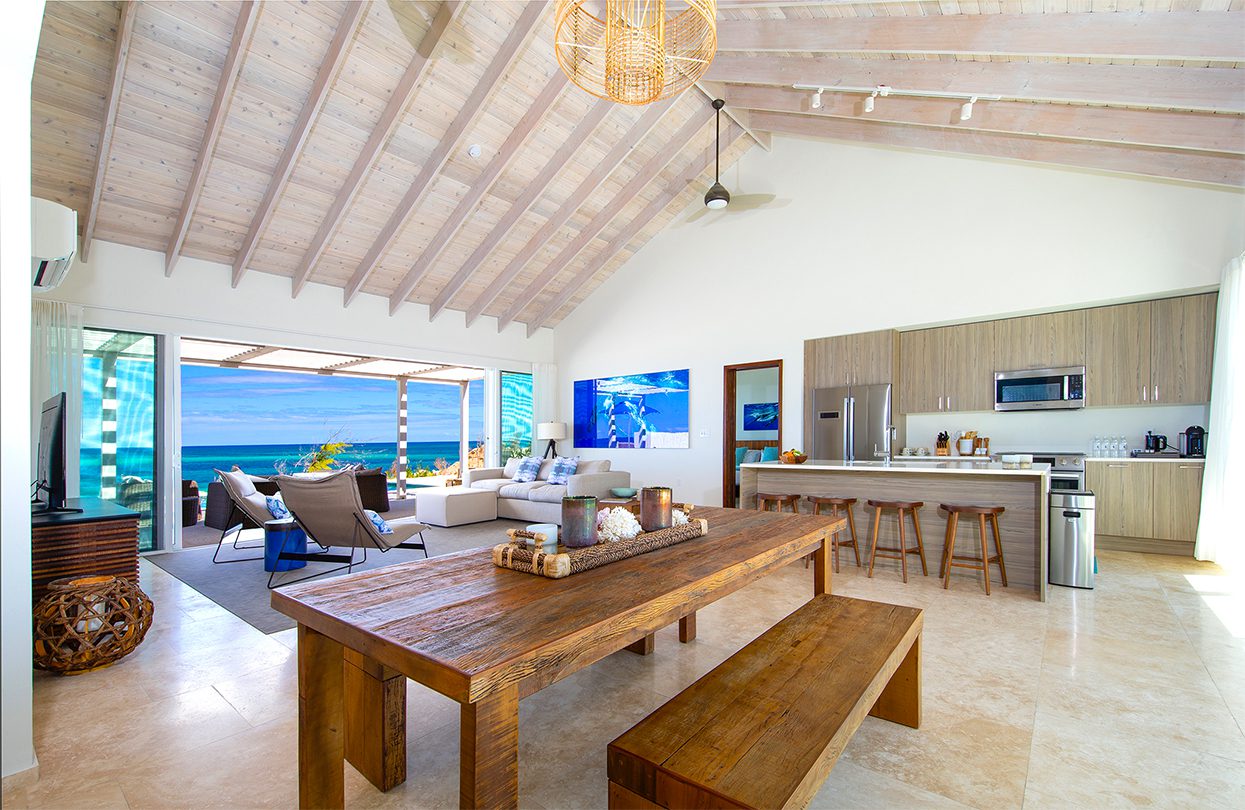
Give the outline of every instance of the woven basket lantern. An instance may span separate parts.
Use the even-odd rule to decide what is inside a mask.
[[[153,603],[139,587],[127,579],[109,576],[56,579],[48,585],[48,592],[34,608],[34,667],[62,674],[78,674],[108,666],[132,652],[141,642],[151,625],[154,612]]]

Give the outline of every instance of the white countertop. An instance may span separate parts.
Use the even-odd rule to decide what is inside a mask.
[[[1165,463],[1176,462],[1190,464],[1205,464],[1205,458],[1184,458],[1176,456],[1150,456],[1119,458],[1101,457],[1091,457],[1086,458],[1086,462],[1108,462],[1115,463],[1128,462]]]
[[[741,469],[761,470],[779,468],[792,471],[841,471],[915,473],[977,474],[1039,477],[1048,474],[1051,468],[1049,464],[1034,463],[1030,468],[1008,469],[998,462],[951,458],[932,463],[928,461],[911,462],[907,460],[887,462],[868,460],[853,461],[812,459],[802,464],[785,464],[779,461],[748,463],[741,465]]]

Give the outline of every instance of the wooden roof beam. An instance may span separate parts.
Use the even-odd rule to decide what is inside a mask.
[[[543,15],[544,3],[529,2],[486,68],[483,74],[432,152],[422,163],[420,170],[345,287],[343,305],[348,305],[360,291],[398,236],[411,213],[418,207],[434,180],[458,146],[460,140],[482,112],[486,103],[513,64]],[[397,297],[396,292],[390,303],[390,314],[394,312],[405,296]],[[411,290],[419,280],[409,273],[403,284],[410,282]]]
[[[185,242],[196,206],[206,180],[208,168],[227,115],[226,108],[232,96],[259,12],[259,5],[251,0],[246,0],[240,6],[229,49],[221,69],[215,96],[192,172],[166,253],[165,276],[171,275]]]
[[[87,260],[94,236],[107,165],[110,157],[112,139],[130,45],[139,4],[135,2],[121,3],[117,27],[112,74],[105,104],[105,115],[97,143],[96,160],[90,199],[87,207],[80,252],[83,261]]]
[[[560,70],[551,76],[545,87],[516,125],[481,174],[468,189],[446,221],[420,253],[410,269],[390,297],[390,314],[394,314],[412,293],[476,207],[551,109],[568,82]],[[440,311],[430,309],[430,321]]]
[[[468,311],[467,322],[472,323],[497,298],[531,260],[549,241],[611,173],[626,160],[632,150],[658,122],[671,107],[675,99],[667,99],[649,105],[640,117],[579,185],[559,208],[527,242],[472,304]]]
[[[898,125],[868,121],[778,113],[756,112],[752,119],[759,128],[779,133],[1000,158],[1236,187],[1245,186],[1245,157],[1233,154],[1180,151],[1100,143],[1070,141],[1016,134]]]
[[[645,209],[649,215],[636,217],[630,222],[583,268],[567,283],[540,313],[537,317],[527,324],[527,337],[533,336],[537,330],[547,322],[620,251],[626,247],[653,219],[661,215],[675,198],[687,188],[686,177],[691,176],[698,177],[713,166],[716,145],[711,146],[696,153],[683,169],[659,196],[656,202]],[[725,137],[724,155],[746,133],[736,125],[728,122]]]
[[[449,282],[438,294],[430,308],[430,321],[446,308],[492,251],[507,237],[516,223],[531,207],[557,175],[574,156],[579,148],[616,105],[604,99],[597,99],[587,114],[581,118],[575,128],[534,179],[525,185],[524,190]],[[470,326],[480,315],[474,304],[466,318],[466,325]]]
[[[370,168],[384,147],[406,108],[411,101],[436,47],[449,27],[464,11],[467,4],[458,0],[446,0],[439,8],[393,92],[381,116],[358,155],[349,175],[331,205],[293,275],[291,296],[296,297],[302,291],[331,238],[340,224],[348,207],[360,189]]]
[[[821,57],[745,56],[718,53],[705,78],[730,83],[781,85],[825,83],[826,87],[874,87],[881,84],[912,91],[941,91],[998,95],[1008,100],[1107,104],[1213,112],[1245,113],[1245,71],[1227,68],[1193,68],[1091,64],[909,60],[864,60]]]
[[[1245,62],[1245,14],[1224,11],[1120,12],[1108,13],[998,14],[797,19],[725,20],[718,22],[718,51],[754,51],[831,52],[1033,56]]]
[[[865,114],[862,109],[862,94],[823,93],[821,109],[811,109],[809,93],[785,88],[729,85],[724,93],[728,108],[734,106],[752,110],[804,114],[816,117],[828,117],[1001,132],[1169,148],[1245,153],[1245,117],[1229,115],[1049,104],[1033,104],[1002,101],[977,101],[971,119],[964,122],[959,119],[960,101],[894,96],[876,99],[874,112]]]
[[[613,196],[609,203],[590,220],[571,241],[520,294],[498,321],[498,331],[504,330],[548,285],[618,214],[682,152],[697,133],[715,120],[711,114],[698,114],[691,116],[639,170],[625,186]],[[707,113],[713,113],[710,105],[704,105]]]
[[[735,108],[728,104],[721,110],[725,115],[743,129],[746,134],[766,151],[771,151],[772,145],[772,139],[769,133],[755,131],[750,125],[747,109]],[[695,83],[696,87],[701,91],[710,102],[719,99],[725,99],[726,85],[719,82],[707,82],[702,80]]]
[[[339,71],[349,52],[349,45],[368,8],[366,3],[349,1],[322,62],[308,97],[293,128],[262,200],[256,210],[233,265],[232,286],[236,288],[245,274],[261,235],[265,231],[324,102]]]

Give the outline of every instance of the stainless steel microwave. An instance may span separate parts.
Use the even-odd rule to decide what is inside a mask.
[[[1066,409],[1079,409],[1085,407],[1085,366],[1056,368],[1030,369],[1016,371],[994,372],[994,411],[1020,411]]]

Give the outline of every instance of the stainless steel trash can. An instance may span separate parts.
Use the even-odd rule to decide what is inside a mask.
[[[1094,524],[1095,497],[1093,492],[1079,490],[1051,491],[1049,498],[1049,535],[1048,582],[1057,585],[1090,589],[1094,587],[1095,533]]]

